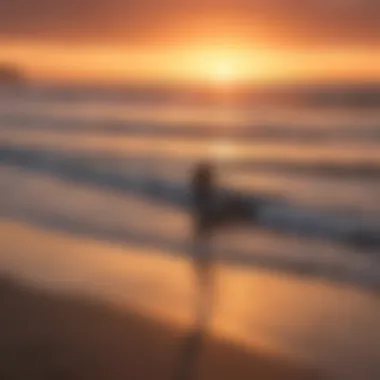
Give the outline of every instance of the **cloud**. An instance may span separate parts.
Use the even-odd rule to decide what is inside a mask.
[[[208,28],[212,30],[216,19],[223,20],[226,34],[232,28],[234,33],[240,34],[249,41],[266,40],[276,44],[366,44],[380,44],[380,2],[375,0],[196,0],[36,0],[0,0],[0,38],[23,38],[69,42],[97,42],[102,41],[110,43],[137,44],[154,40],[164,42],[174,36],[186,37],[197,31],[202,34]]]

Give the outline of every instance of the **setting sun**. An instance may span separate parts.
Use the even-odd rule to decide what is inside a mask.
[[[207,48],[196,48],[189,52],[187,58],[188,69],[186,75],[196,80],[198,80],[223,84],[230,83],[230,84],[244,81],[249,79],[258,73],[253,72],[254,67],[250,55],[245,51],[241,51],[237,49],[220,49],[211,47]],[[259,71],[258,69],[254,71]]]
[[[219,82],[223,83],[230,82],[234,81],[237,77],[236,67],[230,62],[228,61],[219,61],[214,63],[213,67],[211,67],[210,72],[210,79],[214,80],[215,82]]]

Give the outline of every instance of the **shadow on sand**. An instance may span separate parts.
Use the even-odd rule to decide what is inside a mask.
[[[208,332],[208,326],[212,317],[214,288],[213,283],[213,263],[211,259],[211,246],[208,241],[200,241],[196,238],[193,245],[193,268],[195,284],[197,291],[197,296],[194,313],[194,324],[191,330],[185,338],[178,362],[178,366],[174,376],[173,380],[195,380],[197,377],[197,371],[202,353],[202,350],[206,340]],[[199,256],[204,255],[209,259],[199,262]]]

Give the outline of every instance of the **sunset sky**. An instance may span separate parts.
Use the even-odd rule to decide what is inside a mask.
[[[117,82],[134,80],[205,81],[238,81],[319,80],[335,81],[344,80],[380,80],[380,2],[376,0],[128,0],[0,0],[0,62],[16,63],[25,69],[32,77],[42,80],[63,80]]]

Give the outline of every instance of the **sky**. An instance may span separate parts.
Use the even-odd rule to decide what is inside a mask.
[[[17,63],[38,79],[123,81],[132,80],[246,81],[251,80],[257,81],[311,79],[336,80],[380,80],[380,0],[119,0],[0,0],[0,61]]]

